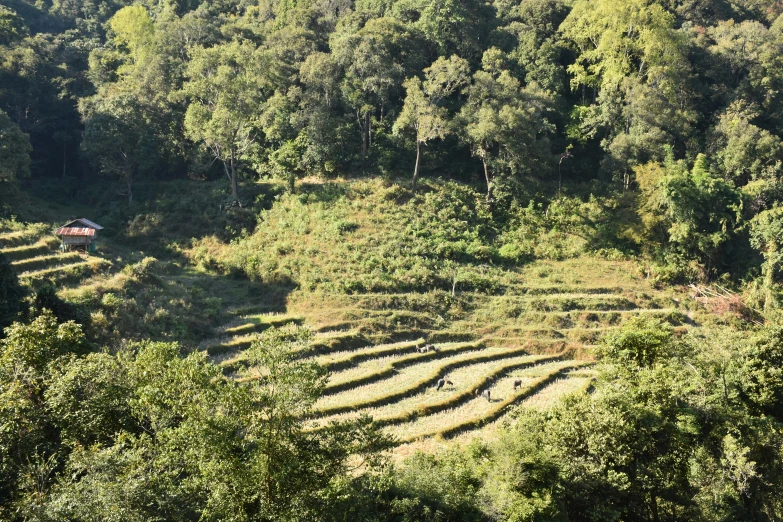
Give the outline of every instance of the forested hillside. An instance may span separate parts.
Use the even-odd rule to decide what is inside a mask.
[[[243,198],[235,182],[269,176],[292,183],[304,176],[384,175],[416,178],[444,176],[481,184],[499,220],[513,207],[527,206],[532,195],[567,193],[598,179],[622,197],[615,205],[629,211],[618,234],[629,246],[655,254],[670,272],[683,272],[694,259],[705,277],[721,275],[774,278],[777,264],[781,138],[782,29],[777,2],[589,2],[367,1],[257,2],[245,1],[47,2],[3,1],[0,80],[4,180],[32,174],[33,179],[61,177],[75,189],[103,176],[123,184],[119,192],[131,201],[134,180],[227,177],[235,199]]]
[[[762,0],[0,0],[0,519],[18,521],[479,521],[778,521],[783,513],[783,3]],[[71,220],[85,217],[101,225],[92,248],[69,252],[54,230]]]

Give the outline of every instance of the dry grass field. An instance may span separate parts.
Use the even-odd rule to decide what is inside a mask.
[[[398,440],[398,456],[415,450],[466,444],[475,437],[492,438],[515,408],[546,409],[569,393],[585,393],[595,377],[589,367],[594,347],[607,334],[638,314],[655,315],[681,328],[689,328],[689,310],[679,296],[653,289],[632,262],[581,258],[561,261],[540,261],[502,273],[503,292],[458,291],[453,297],[446,291],[394,293],[372,292],[348,293],[296,290],[289,295],[283,312],[268,312],[265,305],[242,300],[242,283],[213,286],[223,302],[237,305],[223,310],[225,321],[197,345],[229,377],[243,382],[263,376],[263,368],[250,367],[246,352],[262,330],[291,323],[307,325],[314,333],[309,347],[300,355],[329,369],[329,382],[310,419],[314,430],[330,422],[367,414]],[[65,283],[60,294],[69,297],[121,283],[124,273],[88,278],[110,263],[99,257],[56,253],[57,242],[45,224],[0,233],[0,250],[9,257],[23,282],[53,281]],[[192,282],[208,276],[197,271],[178,276]],[[424,344],[435,344],[437,351],[419,352]],[[475,394],[489,389],[491,400]],[[440,378],[452,382],[436,389]]]
[[[546,409],[570,393],[588,393],[595,374],[590,368],[594,346],[606,335],[640,313],[659,317],[681,328],[688,328],[688,311],[677,296],[659,291],[648,285],[632,262],[586,259],[539,261],[520,269],[506,292],[497,295],[464,291],[454,300],[445,292],[412,293],[294,294],[289,297],[288,316],[255,316],[252,322],[233,321],[220,338],[201,346],[232,377],[242,380],[257,378],[263,370],[248,367],[243,352],[259,330],[270,322],[298,321],[311,327],[315,334],[305,357],[327,367],[331,372],[324,395],[317,403],[310,421],[313,430],[334,421],[369,415],[399,442],[397,455],[449,445],[464,445],[476,437],[492,438],[515,408]],[[439,351],[420,354],[417,348],[432,343]],[[490,389],[491,401],[474,393]],[[436,390],[439,379],[452,382]],[[450,301],[448,310],[441,306],[442,301]]]

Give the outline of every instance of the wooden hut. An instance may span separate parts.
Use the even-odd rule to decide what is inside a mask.
[[[81,218],[73,220],[58,228],[55,234],[61,238],[61,250],[65,251],[72,250],[94,251],[95,247],[94,243],[97,238],[97,232],[103,229],[103,227],[85,218]]]

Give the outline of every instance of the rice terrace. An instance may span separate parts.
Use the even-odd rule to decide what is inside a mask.
[[[324,296],[317,302],[290,307],[289,314],[241,314],[217,338],[201,344],[226,375],[239,380],[258,378],[259,370],[248,365],[242,354],[253,338],[251,332],[288,322],[310,324],[315,332],[309,357],[330,370],[329,381],[313,413],[318,424],[362,414],[370,415],[403,444],[430,437],[449,439],[469,433],[480,434],[482,428],[504,417],[518,404],[544,393],[550,402],[558,399],[557,389],[564,393],[588,389],[592,382],[590,350],[605,331],[618,327],[636,314],[667,318],[684,318],[682,307],[672,296],[654,290],[640,277],[633,277],[628,262],[591,262],[587,267],[583,261],[534,264],[519,274],[519,282],[503,295],[459,293],[466,309],[461,315],[447,320],[438,315],[439,300],[448,301],[449,292]],[[437,351],[419,353],[418,348],[432,342]],[[436,391],[438,380],[445,378],[454,383]],[[514,380],[523,379],[521,389],[514,389]],[[491,390],[489,402],[479,392]]]
[[[222,319],[204,339],[194,339],[195,346],[229,378],[242,383],[260,378],[264,370],[250,364],[246,351],[265,329],[305,325],[313,334],[300,356],[330,371],[323,393],[306,420],[314,430],[331,422],[369,415],[395,440],[401,454],[437,445],[460,444],[485,435],[504,422],[512,422],[517,407],[545,408],[566,394],[588,392],[594,380],[592,351],[603,336],[637,316],[656,317],[684,329],[695,323],[688,319],[687,297],[654,288],[633,262],[580,258],[561,261],[540,261],[503,274],[504,286],[491,292],[464,290],[458,276],[454,288],[415,292],[306,293],[288,296],[285,308],[268,298],[243,300],[235,295],[231,307],[221,311]],[[0,234],[1,249],[22,281],[32,285],[57,282],[63,286],[62,295],[76,296],[97,291],[102,294],[131,272],[117,271],[108,255],[56,251],[60,243],[50,234],[55,226],[37,222]],[[171,272],[171,284],[189,278],[188,284],[198,284],[199,270],[186,275]],[[111,252],[111,241],[101,246],[105,254]],[[215,297],[226,299],[221,288]]]

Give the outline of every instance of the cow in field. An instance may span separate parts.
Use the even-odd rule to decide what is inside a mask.
[[[438,352],[438,350],[435,346],[431,344],[430,344],[425,345],[425,346],[417,348],[418,352],[421,353],[426,353],[430,351],[437,352]]]
[[[491,394],[489,388],[482,393],[482,395],[486,398],[488,402],[491,402]]]
[[[515,391],[522,386],[522,380],[520,379],[518,379],[514,381],[514,391]]]
[[[437,391],[444,387],[446,385],[448,385],[453,386],[453,382],[447,379],[443,378],[442,378],[438,380],[436,390]]]

